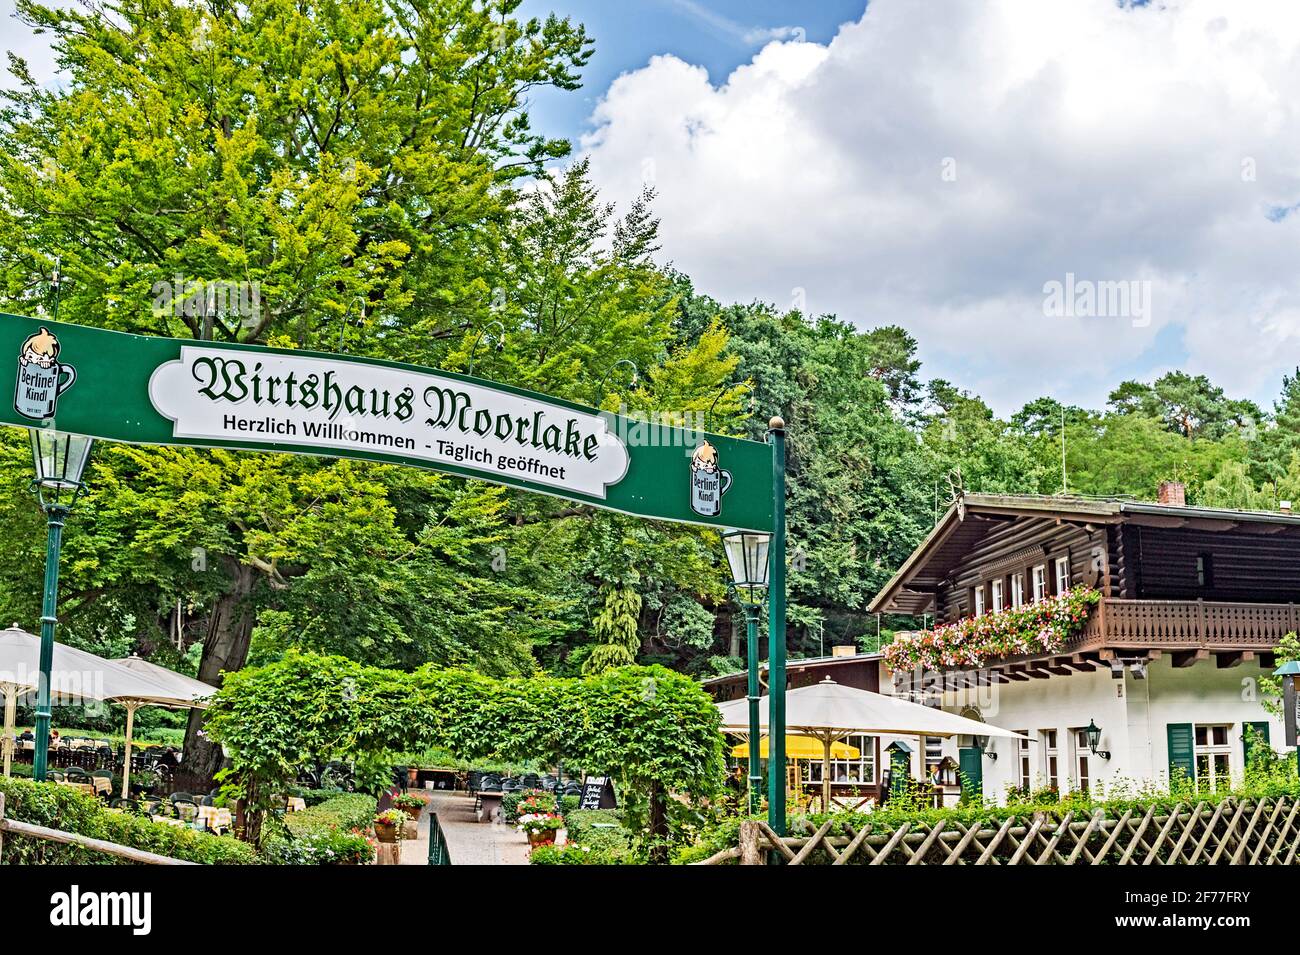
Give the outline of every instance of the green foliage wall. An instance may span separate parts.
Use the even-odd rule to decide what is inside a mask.
[[[427,666],[410,673],[365,666],[344,658],[291,651],[278,662],[230,675],[209,710],[209,732],[227,749],[232,765],[229,778],[256,807],[268,804],[271,792],[281,791],[304,762],[341,756],[355,758],[440,745],[465,758],[562,760],[593,774],[609,774],[626,786],[707,796],[721,782],[723,767],[718,708],[695,681],[661,667],[624,667],[577,680],[542,677],[493,679],[472,672]]]

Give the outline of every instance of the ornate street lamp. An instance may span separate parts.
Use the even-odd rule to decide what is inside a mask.
[[[1107,760],[1111,758],[1111,752],[1098,749],[1101,736],[1101,730],[1091,718],[1089,725],[1084,729],[1089,747],[1091,753]]]
[[[51,715],[51,675],[56,616],[60,548],[64,522],[83,487],[82,477],[93,442],[90,437],[59,432],[55,430],[32,428],[30,434],[36,478],[31,484],[47,520],[47,551],[42,609],[37,698],[33,776],[36,781],[45,781],[46,777]]]
[[[749,731],[749,797],[751,814],[757,814],[762,778],[759,748],[760,736],[759,718],[758,621],[768,581],[770,567],[769,550],[771,534],[732,530],[723,534],[724,547],[731,572],[734,591],[744,613],[747,637],[747,692]]]

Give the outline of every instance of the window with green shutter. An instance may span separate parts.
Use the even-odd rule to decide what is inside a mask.
[[[1167,724],[1167,731],[1169,768],[1169,776],[1171,783],[1177,778],[1180,769],[1188,782],[1195,781],[1194,739],[1193,724]]]
[[[1243,754],[1244,764],[1248,766],[1250,762],[1252,737],[1251,730],[1258,736],[1259,743],[1267,752],[1270,748],[1269,722],[1244,722],[1243,727]]]

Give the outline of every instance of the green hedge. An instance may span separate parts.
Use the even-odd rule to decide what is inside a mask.
[[[1117,818],[1130,809],[1140,816],[1154,804],[1158,814],[1202,800],[1213,803],[1232,797],[1238,800],[1284,797],[1300,798],[1300,785],[1292,759],[1278,760],[1274,766],[1249,769],[1243,784],[1235,789],[1203,794],[1184,781],[1177,781],[1171,788],[1120,780],[1095,798],[1075,793],[1016,799],[1003,806],[977,804],[938,809],[929,804],[892,797],[885,807],[870,814],[848,812],[818,813],[789,819],[806,818],[815,828],[828,820],[851,825],[856,833],[865,828],[874,834],[892,833],[905,823],[932,826],[941,820],[955,822],[967,829],[976,823],[995,830],[1011,816],[1023,818],[1038,813],[1057,821],[1070,811],[1078,818],[1088,818],[1100,808],[1107,818]],[[738,844],[739,825],[745,818],[730,818],[703,833],[698,842],[677,852],[673,861],[678,864],[697,862]]]
[[[324,827],[338,828],[345,831],[364,830],[371,824],[377,809],[377,802],[374,797],[357,793],[348,793],[334,796],[304,810],[285,814],[285,827],[295,834],[305,833]]]
[[[331,865],[368,863],[373,857],[373,850],[370,843],[363,834],[373,821],[377,805],[375,798],[364,794],[348,793],[331,797],[300,812],[287,813],[284,818],[284,832],[268,837],[262,847],[266,861],[275,864]]]
[[[208,864],[255,864],[260,860],[252,847],[229,836],[217,836],[132,815],[111,812],[96,798],[71,788],[12,778],[0,779],[0,790],[5,796],[5,814],[7,818],[75,833],[187,861]],[[80,847],[6,834],[0,864],[121,864],[116,857]]]
[[[618,810],[610,809],[601,810],[574,810],[565,815],[568,840],[588,848],[605,850],[616,853],[628,851],[632,841],[630,832],[624,827]]]

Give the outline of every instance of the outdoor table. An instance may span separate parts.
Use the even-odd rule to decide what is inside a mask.
[[[160,822],[180,827],[189,827],[189,824],[183,820],[156,814],[151,817],[155,822]]]
[[[500,792],[485,792],[479,791],[480,808],[477,819],[481,822],[490,822],[500,815],[504,793]]]
[[[96,786],[92,783],[86,783],[64,780],[57,784],[78,790],[91,795],[96,795]]]
[[[196,820],[205,828],[217,832],[230,829],[232,825],[232,817],[229,808],[211,806],[200,806]]]

